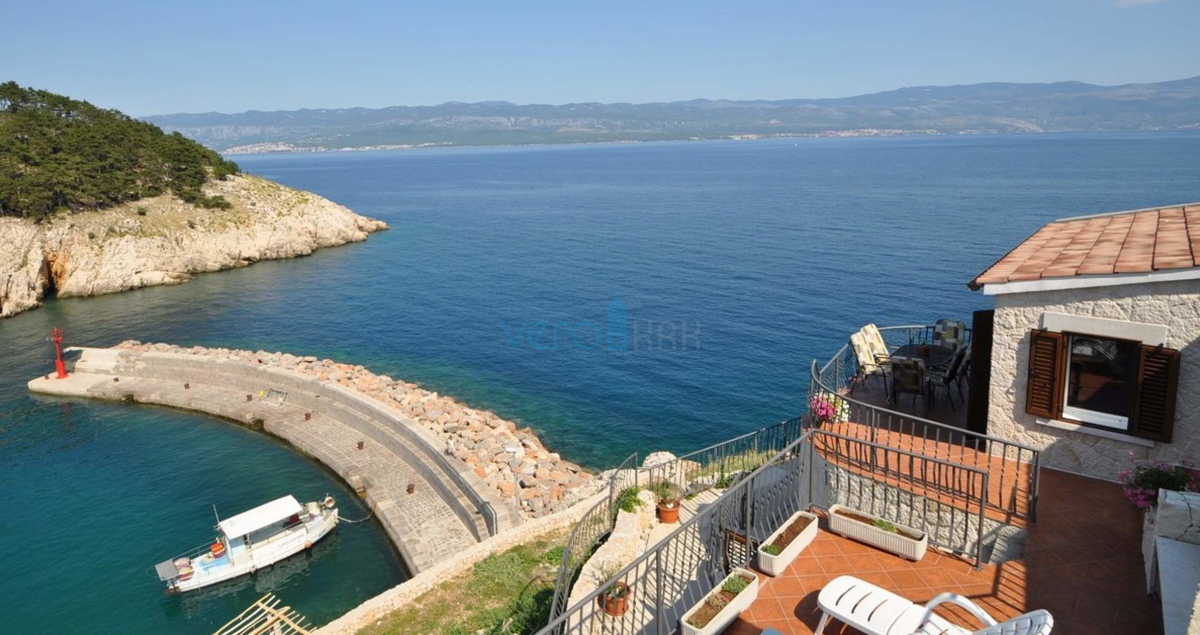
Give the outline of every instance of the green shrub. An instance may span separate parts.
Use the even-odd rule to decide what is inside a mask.
[[[736,595],[746,589],[749,584],[741,575],[737,575],[728,580],[723,584],[722,589],[724,591]]]
[[[761,551],[770,555],[774,556],[778,556],[782,551],[781,549],[773,544],[769,544],[760,548],[760,552]]]
[[[137,206],[136,211],[137,215],[142,216],[146,216],[148,212],[148,208],[145,206]]]
[[[676,484],[664,480],[654,483],[650,489],[655,495],[658,500],[674,499],[678,497]]]
[[[897,528],[894,523],[888,521],[883,519],[876,519],[873,524],[877,528],[889,533],[899,533]]]
[[[619,493],[616,499],[616,505],[619,510],[631,513],[636,512],[643,502],[637,497],[641,489],[635,486],[631,486],[624,489]]]

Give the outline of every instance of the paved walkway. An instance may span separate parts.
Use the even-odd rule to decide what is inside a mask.
[[[35,392],[166,405],[227,418],[277,436],[326,465],[353,486],[365,488],[366,500],[415,575],[489,536],[488,524],[472,503],[463,483],[447,474],[445,465],[418,441],[356,409],[337,401],[316,379],[284,376],[237,362],[210,362],[196,356],[119,353],[105,349],[87,349],[70,378],[63,380],[42,377],[31,381],[28,388]],[[259,399],[259,391],[284,386],[289,393],[283,405],[269,405]],[[496,500],[502,523],[510,523],[508,505]]]

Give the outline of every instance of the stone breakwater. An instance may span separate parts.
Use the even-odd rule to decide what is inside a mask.
[[[529,427],[522,428],[487,411],[475,409],[411,383],[372,373],[363,366],[339,363],[332,360],[274,352],[179,346],[167,344],[149,344],[131,340],[117,345],[117,349],[141,352],[178,353],[241,361],[257,365],[293,371],[360,392],[407,416],[444,443],[446,452],[470,466],[476,476],[484,482],[503,500],[514,501],[523,518],[536,518],[563,510],[598,491],[603,481],[548,449]]]
[[[364,217],[324,198],[251,176],[237,176],[205,185],[206,194],[224,196],[233,206],[229,209],[199,209],[168,194],[104,210],[63,215],[42,223],[16,218],[0,218],[0,317],[6,317],[39,306],[45,297],[93,296],[150,286],[187,282],[193,273],[210,272],[245,266],[260,260],[291,258],[311,254],[313,250],[366,240],[369,233],[387,229],[385,222]]]

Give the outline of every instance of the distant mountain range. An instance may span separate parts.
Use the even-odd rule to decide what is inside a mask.
[[[989,83],[955,86],[912,87],[846,98],[736,101],[701,99],[670,103],[612,104],[519,105],[507,102],[447,103],[435,106],[398,106],[386,108],[308,109],[289,111],[157,115],[144,118],[168,131],[176,131],[226,153],[379,149],[448,145],[484,145],[603,142],[733,138],[990,133],[1028,133],[1066,131],[1135,131],[1200,129],[1200,81],[1200,77],[1159,83],[1104,86],[1075,82],[1041,84]]]

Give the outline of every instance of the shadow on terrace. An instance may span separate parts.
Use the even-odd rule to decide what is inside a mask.
[[[654,532],[644,551],[580,601],[558,606],[540,635],[716,633],[812,634],[819,628],[823,612],[818,598],[839,576],[852,576],[901,603],[919,606],[948,591],[1002,622],[1042,609],[1053,614],[1055,634],[1162,632],[1158,602],[1146,595],[1140,556],[1141,518],[1115,484],[1050,470],[1041,475],[1039,450],[959,427],[963,401],[941,412],[935,404],[928,413],[888,402],[881,377],[864,378],[849,345],[828,362],[813,362],[808,403],[825,402],[832,408],[814,408],[802,419],[785,422],[650,469],[627,470],[637,485],[650,489],[668,480],[695,504],[677,525]],[[888,522],[875,528],[891,526],[923,533],[929,547],[915,556],[901,557],[868,539],[855,540],[830,525],[838,505]],[[933,612],[954,627],[943,632],[968,635],[983,625],[957,604],[942,604]],[[881,328],[889,354],[930,337],[927,327]],[[813,515],[798,550],[775,541],[805,513]],[[858,633],[835,615],[824,634]],[[702,604],[713,621],[702,627],[691,623]],[[761,558],[777,550],[791,557],[771,564]],[[625,598],[619,611],[609,612],[613,592]]]

